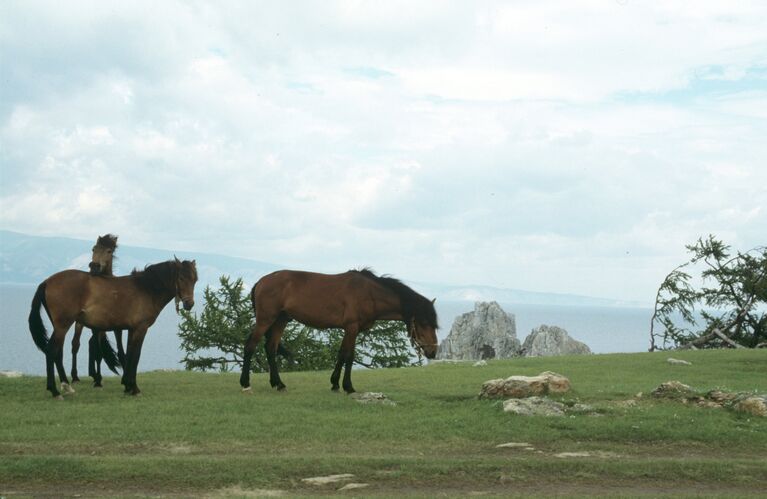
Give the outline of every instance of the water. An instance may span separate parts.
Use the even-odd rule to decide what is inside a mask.
[[[522,342],[533,328],[543,324],[561,326],[575,339],[584,342],[596,353],[629,352],[647,351],[649,343],[649,321],[652,311],[648,309],[601,307],[575,307],[540,305],[500,304],[504,310],[515,315],[518,339]],[[37,286],[0,284],[0,370],[11,370],[40,375],[45,373],[44,355],[35,347],[30,335],[27,322],[31,301]],[[160,369],[182,369],[180,343],[176,333],[179,319],[171,302],[164,310],[145,338],[139,369],[145,371]],[[438,299],[436,305],[440,323],[439,338],[443,339],[448,334],[453,321],[459,315],[473,310],[474,302],[458,301],[442,301]],[[87,372],[87,341],[89,332],[83,332],[82,344],[78,357],[78,366],[82,374]],[[69,341],[72,334],[70,330],[65,351],[65,365],[68,371],[71,364]],[[202,297],[196,296],[197,308],[202,306]],[[43,310],[42,316],[48,321]]]

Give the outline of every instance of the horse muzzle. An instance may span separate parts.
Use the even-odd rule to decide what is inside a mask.
[[[101,266],[99,263],[95,262],[91,262],[89,265],[90,273],[92,275],[97,275],[101,274]]]
[[[184,310],[188,311],[192,309],[194,305],[194,301],[193,299],[189,299],[187,300],[183,300],[183,306]]]

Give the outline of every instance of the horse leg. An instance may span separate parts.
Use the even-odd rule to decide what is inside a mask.
[[[122,339],[122,330],[114,330],[115,339],[117,344],[118,354],[118,359],[124,371],[124,367],[126,362],[126,356],[125,352],[123,348]]]
[[[331,391],[339,391],[339,382],[341,370],[344,364],[343,350],[342,346],[339,350],[336,364],[330,379],[331,383]]]
[[[344,367],[343,388],[346,393],[352,393],[355,391],[351,381],[351,370],[354,358],[354,351],[358,329],[355,327],[346,327],[345,334],[340,347],[335,368],[331,376],[331,390],[335,391],[339,391],[339,379],[342,366]]]
[[[97,377],[96,362],[98,347],[98,345],[95,331],[91,331],[91,335],[88,342],[88,375],[92,378],[94,382],[94,387]]]
[[[351,376],[352,367],[354,359],[356,338],[359,331],[355,328],[348,328],[346,331],[341,347],[344,351],[345,359],[345,364],[344,375],[342,384],[344,391],[348,394],[356,392],[352,385]]]
[[[139,395],[141,392],[136,382],[136,378],[137,368],[141,353],[143,342],[148,329],[145,327],[132,330],[129,335],[128,348],[128,357],[127,380],[125,386],[126,393],[133,395]]]
[[[72,362],[71,375],[72,379],[72,383],[76,383],[81,382],[78,375],[77,364],[77,355],[79,351],[80,345],[80,339],[83,327],[81,323],[77,322],[75,325],[74,335],[71,344]]]
[[[103,379],[101,371],[101,365],[103,357],[99,343],[101,338],[106,333],[103,331],[93,331],[91,339],[93,346],[92,350],[94,355],[93,360],[93,368],[94,374],[93,376],[95,388],[103,388],[102,381]]]
[[[61,384],[61,388],[62,392],[69,394],[76,392],[69,382],[69,379],[67,378],[66,371],[63,364],[64,342],[64,338],[62,338],[61,343],[57,351],[55,359],[55,363],[59,376]]]
[[[63,398],[56,386],[54,366],[59,367],[58,356],[63,353],[62,348],[67,328],[58,328],[54,324],[54,330],[48,342],[46,350],[46,363],[47,385],[47,390],[50,391],[53,397],[60,400]],[[63,362],[60,367],[59,374],[62,384],[67,383],[66,374],[63,369]]]
[[[282,335],[286,326],[289,321],[287,317],[281,316],[270,328],[266,334],[265,348],[267,359],[269,365],[270,381],[271,386],[278,389],[280,391],[285,390],[286,387],[280,378],[278,367],[276,360],[276,356]]]
[[[256,347],[261,338],[270,327],[274,321],[266,321],[257,319],[256,324],[252,329],[250,334],[246,340],[244,347],[243,362],[243,366],[240,379],[240,383],[243,392],[250,392],[250,374],[252,357]]]

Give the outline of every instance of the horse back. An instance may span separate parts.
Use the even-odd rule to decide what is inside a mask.
[[[376,286],[367,279],[354,272],[348,272],[340,274],[326,274],[302,271],[282,270],[263,277],[254,287],[253,296],[257,319],[261,315],[268,321],[283,314],[306,325],[319,328],[342,327],[351,322],[367,322],[375,312],[373,298]]]

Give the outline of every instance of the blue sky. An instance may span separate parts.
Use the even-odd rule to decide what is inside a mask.
[[[334,272],[364,265],[410,280],[499,286],[650,302],[662,277],[685,258],[684,245],[712,232],[740,250],[767,243],[767,8],[760,2],[681,2],[652,4],[628,0],[579,2],[290,2],[227,2],[0,2],[0,229],[90,239],[104,232],[118,233],[123,244],[221,253],[279,263],[289,267]]]

